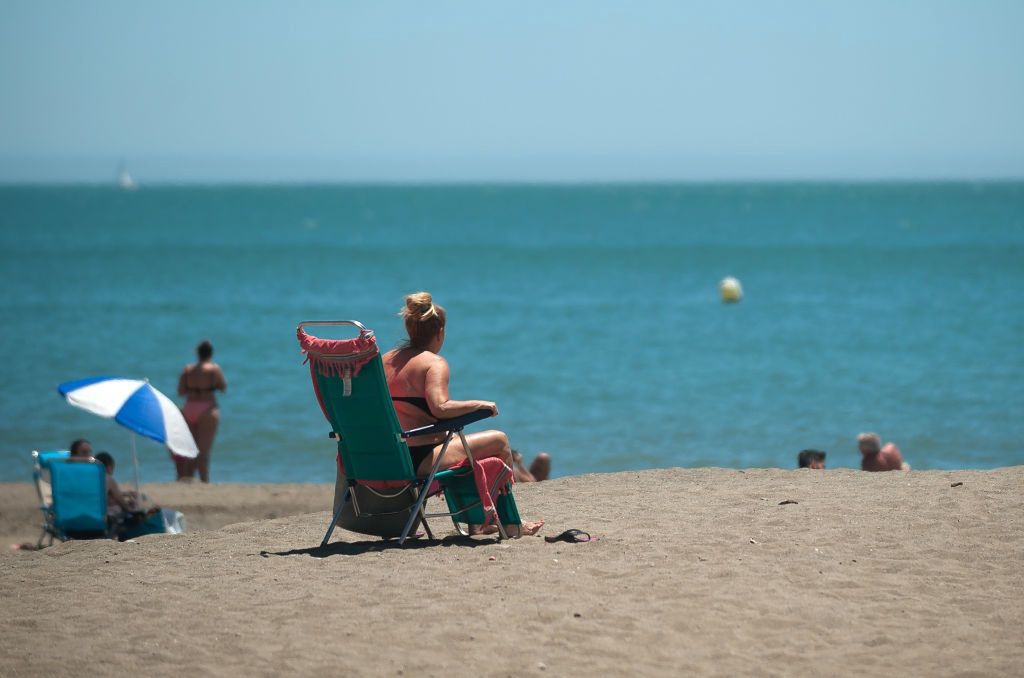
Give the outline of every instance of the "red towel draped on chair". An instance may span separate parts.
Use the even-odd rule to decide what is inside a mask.
[[[506,494],[510,483],[514,480],[512,469],[499,458],[495,457],[489,457],[476,461],[473,465],[474,478],[486,517],[485,526],[496,522],[495,499],[497,495]]]

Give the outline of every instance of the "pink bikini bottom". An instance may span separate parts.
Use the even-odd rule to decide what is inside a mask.
[[[183,415],[187,423],[191,426],[196,425],[206,413],[215,408],[217,404],[215,400],[187,400],[182,408]]]

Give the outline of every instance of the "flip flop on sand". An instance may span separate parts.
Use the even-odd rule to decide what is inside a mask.
[[[544,536],[545,542],[552,543],[562,541],[570,543],[582,543],[586,542],[597,541],[598,538],[592,536],[587,532],[577,529],[569,529],[555,536]]]

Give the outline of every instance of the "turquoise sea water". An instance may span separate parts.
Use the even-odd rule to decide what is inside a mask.
[[[0,393],[0,480],[29,480],[29,450],[63,447],[80,434],[114,453],[127,475],[128,436],[119,426],[67,406],[54,390],[58,382],[103,373],[147,378],[170,395],[198,340],[209,337],[229,382],[211,468],[214,481],[331,481],[334,451],[297,348],[293,329],[303,319],[359,318],[389,347],[403,336],[397,312],[405,292],[428,288],[450,313],[445,353],[453,370],[452,396],[497,400],[502,414],[495,421],[528,456],[541,448],[554,454],[556,475],[669,466],[791,467],[804,446],[826,449],[830,467],[858,465],[854,437],[865,429],[897,442],[914,468],[984,468],[1024,463],[1024,184],[751,184],[596,186],[484,186],[148,187],[129,193],[98,187],[0,187],[0,302],[5,383]],[[157,444],[141,442],[142,480],[171,480],[172,466]],[[741,278],[747,296],[738,306],[719,303],[716,283],[727,274]]]

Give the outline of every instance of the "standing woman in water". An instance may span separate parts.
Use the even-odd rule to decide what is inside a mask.
[[[198,362],[183,367],[178,386],[178,394],[186,397],[182,412],[199,451],[198,457],[194,460],[172,455],[176,466],[178,480],[191,480],[197,470],[201,481],[205,483],[209,482],[209,472],[210,454],[219,423],[219,408],[214,394],[216,390],[226,391],[226,381],[220,367],[212,361],[213,349],[212,344],[207,340],[203,340],[196,348]]]

